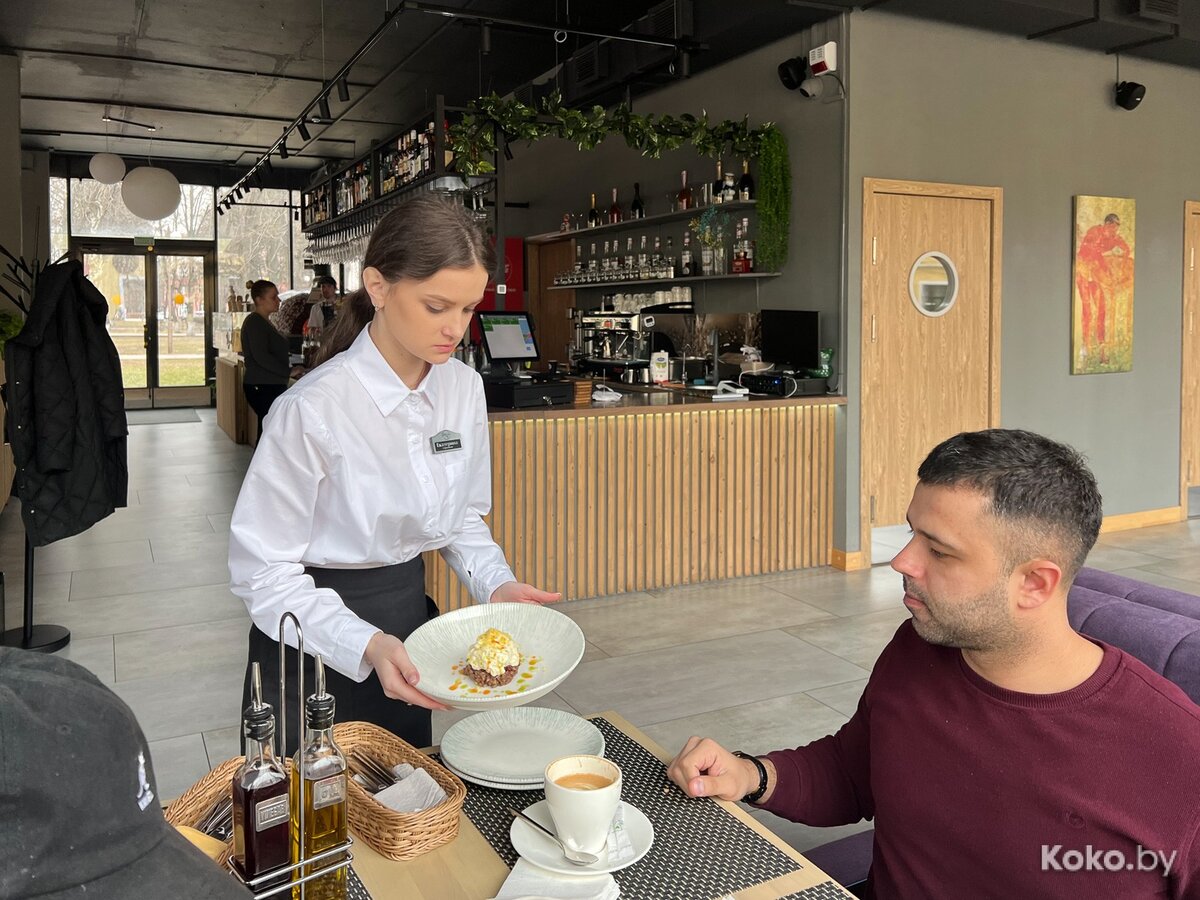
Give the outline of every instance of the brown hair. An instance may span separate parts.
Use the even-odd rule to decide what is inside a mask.
[[[424,280],[447,268],[469,268],[477,264],[491,272],[495,258],[492,246],[463,205],[434,194],[425,194],[408,200],[384,216],[372,233],[362,267],[375,267],[390,283],[405,278]],[[317,363],[322,363],[348,348],[374,316],[374,309],[366,289],[360,288],[345,298],[335,321],[322,343]]]
[[[266,280],[258,280],[256,281],[247,281],[246,286],[250,293],[251,298],[256,301],[263,298],[271,288],[278,288],[272,281]]]

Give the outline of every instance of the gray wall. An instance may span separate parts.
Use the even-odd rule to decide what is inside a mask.
[[[44,263],[48,261],[50,236],[49,219],[49,152],[39,150],[24,150],[21,155],[23,242],[23,254],[30,263],[36,258]]]
[[[778,63],[824,41],[839,39],[840,25],[836,18],[812,31],[798,33],[719,67],[634,100],[636,113],[698,114],[706,109],[711,120],[749,116],[752,126],[774,120],[788,137],[793,179],[793,209],[788,262],[781,277],[761,284],[758,307],[818,309],[823,313],[823,343],[836,346],[838,331],[843,183],[843,103],[834,96],[832,102],[807,101],[782,87],[775,72]],[[648,215],[667,211],[666,193],[678,190],[680,171],[687,168],[690,182],[715,177],[715,163],[683,148],[654,161],[629,148],[618,138],[609,138],[594,151],[583,152],[563,141],[547,140],[531,146],[516,143],[506,182],[510,200],[530,202],[529,211],[513,211],[508,219],[510,233],[529,234],[557,230],[564,211],[586,212],[592,190],[602,211],[611,203],[611,189],[618,186],[622,205],[629,208],[633,182],[640,181]],[[708,311],[755,309],[755,288],[745,285],[712,285],[699,305]],[[674,237],[677,253],[684,222],[663,230]],[[740,160],[726,159],[724,163],[740,166]],[[584,231],[580,240],[591,242]]]
[[[1146,101],[1134,112],[1118,109],[1110,102],[1116,61],[1105,54],[909,18],[874,9],[850,16],[851,92],[847,340],[850,347],[844,501],[844,549],[858,549],[860,259],[862,222],[862,179],[867,176],[999,186],[1004,189],[1001,415],[1003,426],[1033,429],[1070,443],[1087,454],[1100,483],[1108,515],[1179,505],[1180,365],[1184,201],[1200,198],[1200,115],[1200,72],[1129,58],[1122,60],[1121,77],[1148,85]],[[1123,374],[1069,375],[1073,208],[1075,194],[1133,197],[1137,202],[1133,372]]]

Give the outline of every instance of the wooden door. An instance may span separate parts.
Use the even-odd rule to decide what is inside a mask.
[[[1184,285],[1182,328],[1181,444],[1181,505],[1186,517],[1188,509],[1188,487],[1200,485],[1200,321],[1200,244],[1200,201],[1189,201],[1185,206]]]
[[[569,365],[568,346],[573,338],[569,309],[574,306],[575,291],[549,290],[556,274],[570,269],[574,263],[574,241],[568,238],[547,243],[527,245],[527,279],[529,291],[529,311],[533,317],[536,339],[541,361],[538,367],[544,369],[548,361],[557,360],[564,371]]]
[[[993,427],[999,423],[999,340],[1001,189],[866,179],[864,191],[862,322],[862,528],[864,549],[869,553],[869,528],[903,523],[920,462],[938,442],[958,432]],[[930,272],[941,273],[941,278],[928,278]]]

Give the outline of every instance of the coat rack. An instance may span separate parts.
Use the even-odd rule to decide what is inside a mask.
[[[65,647],[70,641],[70,631],[63,626],[48,624],[33,625],[34,548],[27,534],[24,536],[24,594],[22,627],[5,630],[5,586],[4,573],[0,571],[0,645],[50,653]],[[36,257],[31,267],[23,257],[16,257],[0,244],[0,253],[9,260],[6,272],[0,273],[0,277],[15,286],[16,294],[11,292],[0,282],[0,291],[27,317],[35,295],[38,278],[48,265],[43,266]],[[7,443],[7,402],[5,399],[6,427],[2,442]],[[61,262],[65,255],[54,262]]]

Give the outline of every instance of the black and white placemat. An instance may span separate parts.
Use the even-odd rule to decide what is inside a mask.
[[[830,880],[788,895],[780,900],[855,900],[854,895],[836,883]]]
[[[373,900],[372,896],[361,881],[352,866],[348,868],[349,874],[347,881],[347,900]]]
[[[605,755],[623,768],[623,800],[636,806],[649,818],[655,829],[654,843],[647,856],[630,866],[613,874],[624,896],[641,900],[711,900],[784,875],[802,866],[711,799],[690,799],[668,780],[664,763],[605,719],[599,716],[590,720],[602,731],[606,744]],[[512,818],[506,807],[523,809],[545,798],[542,789],[521,792],[493,789],[469,783],[463,811],[510,868],[518,859],[509,837]]]

